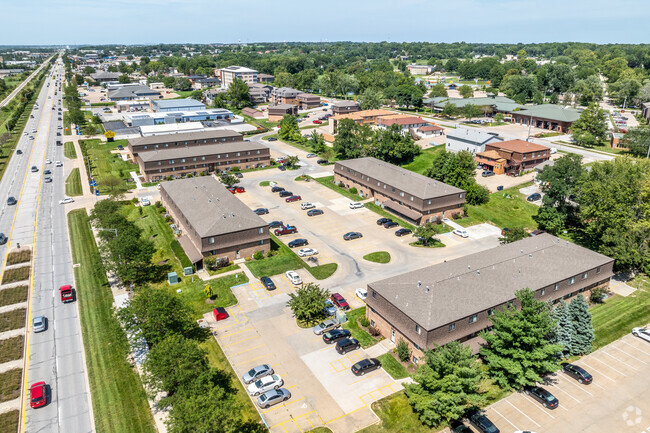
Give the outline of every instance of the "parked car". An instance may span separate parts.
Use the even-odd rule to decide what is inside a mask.
[[[545,389],[537,386],[524,386],[524,392],[532,397],[536,400],[540,402],[545,408],[555,409],[559,406],[559,402],[555,396]]]
[[[324,159],[318,159],[317,162],[317,164],[321,165],[328,164],[329,162],[328,160]]]
[[[333,304],[339,308],[343,309],[344,310],[348,310],[351,308],[350,307],[346,300],[343,296],[338,293],[333,293],[330,298]]]
[[[396,222],[392,221],[388,221],[384,225],[383,224],[384,228],[389,229],[394,227],[398,227],[400,225]]]
[[[637,327],[638,328],[633,328],[632,333],[635,336],[650,342],[650,330],[645,328],[641,328]]]
[[[283,222],[281,221],[273,221],[269,223],[269,229],[271,229],[279,227],[283,227]]]
[[[66,204],[74,202],[74,199],[73,199],[69,197],[65,197],[65,198],[59,201],[59,204]]]
[[[309,202],[305,202],[301,204],[301,210],[306,210],[315,208],[315,206],[313,203]]]
[[[247,389],[249,395],[253,396],[257,396],[266,392],[274,389],[276,390],[280,388],[284,385],[283,379],[278,375],[272,374],[261,378],[254,382],[249,385]]]
[[[354,350],[359,349],[361,346],[358,340],[351,338],[345,338],[340,340],[336,344],[336,351],[342,355]]]
[[[271,192],[280,192],[285,191],[285,188],[277,186],[273,186],[271,189]]]
[[[47,386],[45,382],[41,381],[33,384],[30,388],[30,408],[38,408],[47,405]]]
[[[305,156],[308,158],[313,158],[318,156],[318,155],[313,153],[309,153]]]
[[[243,178],[243,174],[239,172],[235,172],[234,175],[236,177],[239,179]]]
[[[301,200],[301,196],[297,195],[293,195],[285,199],[285,202],[292,202],[299,201]]]
[[[324,213],[323,210],[317,209],[312,209],[307,212],[307,215],[311,217],[312,216],[316,216],[321,215]]]
[[[315,335],[321,335],[325,333],[340,327],[340,324],[337,319],[327,319],[313,327],[313,331]]]
[[[382,225],[388,222],[392,221],[392,219],[383,217],[379,219],[378,218],[377,223],[376,221],[377,225]]]
[[[467,230],[461,229],[454,229],[452,233],[463,238],[467,238],[469,236]]]
[[[305,257],[312,256],[318,254],[318,252],[316,249],[310,248],[302,248],[297,253],[299,257]]]
[[[303,246],[308,245],[308,243],[307,239],[302,238],[298,238],[288,243],[288,246],[291,248],[299,247]]]
[[[482,177],[488,177],[493,176],[496,174],[492,171],[490,170],[486,170],[482,172]]]
[[[313,120],[312,123],[317,124],[322,124],[322,121],[320,120]]]
[[[362,237],[362,234],[359,232],[349,232],[345,234],[344,233],[343,239],[347,241],[360,238]]]
[[[336,308],[329,299],[324,300],[324,304],[323,312],[328,316],[332,316],[336,315],[337,310]]]
[[[541,198],[541,194],[539,193],[534,193],[527,197],[527,201],[531,202],[540,200]]]
[[[273,137],[269,137],[267,141],[271,142],[272,141],[277,141],[277,138]]]
[[[576,365],[568,363],[561,363],[562,371],[566,374],[572,377],[582,384],[592,384],[593,378],[587,371],[580,367]]]
[[[150,203],[149,199],[145,198],[142,198],[141,201],[142,206],[149,206],[150,204]]]
[[[365,300],[367,296],[367,289],[365,288],[357,288],[355,291],[356,296],[360,299],[364,301],[366,301]]]
[[[9,196],[7,200],[7,205],[15,205],[17,204],[17,200],[13,196]]]
[[[279,165],[278,168],[281,171],[286,171],[286,169],[285,165]]]
[[[258,215],[262,215],[270,213],[269,212],[267,208],[258,208],[253,211],[253,212]]]
[[[326,344],[330,344],[335,343],[341,340],[351,337],[351,332],[346,329],[333,329],[328,331],[323,334],[323,340]]]
[[[451,433],[473,433],[472,430],[460,421],[459,420],[455,420],[450,423],[450,427]]]
[[[399,228],[394,234],[399,237],[410,234],[413,232],[409,229],[405,228]]]
[[[271,291],[271,290],[275,290],[276,288],[275,284],[273,282],[270,277],[261,277],[260,280],[263,285],[264,285],[265,289]]]
[[[41,315],[37,316],[32,319],[32,327],[35,333],[37,333],[42,332],[46,330],[47,320],[45,316]]]
[[[359,361],[351,367],[351,371],[357,376],[364,375],[377,369],[381,368],[381,364],[379,360],[375,358],[370,358]]]
[[[362,203],[358,202],[350,202],[349,207],[351,209],[363,208],[364,207]]]
[[[267,408],[276,404],[286,401],[291,398],[291,394],[286,388],[279,388],[281,389],[268,391],[257,398],[257,403],[260,408]]]
[[[274,234],[277,236],[292,234],[297,232],[297,228],[295,226],[291,226],[287,224],[285,227],[282,227],[274,230]]]
[[[468,413],[467,417],[469,421],[479,432],[484,433],[500,433],[500,430],[484,415],[480,411],[476,410]]]
[[[242,380],[245,384],[249,384],[261,378],[274,373],[274,370],[267,364],[262,364],[251,369],[246,373],[242,376]]]
[[[279,192],[279,197],[283,198],[284,197],[288,197],[293,196],[293,193],[289,191],[284,190]]]
[[[295,285],[299,285],[303,283],[300,276],[295,271],[291,270],[290,270],[285,273],[285,274],[288,279],[291,283]]]

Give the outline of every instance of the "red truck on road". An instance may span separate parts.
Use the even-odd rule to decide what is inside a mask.
[[[275,230],[274,233],[277,236],[289,234],[297,233],[297,228],[294,226],[290,226],[288,223],[287,225]]]
[[[60,291],[61,301],[64,303],[70,302],[74,301],[74,297],[72,287],[69,285],[65,285],[60,287]]]

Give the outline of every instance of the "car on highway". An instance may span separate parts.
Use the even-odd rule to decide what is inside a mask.
[[[313,331],[315,335],[321,335],[325,333],[340,327],[340,322],[336,319],[327,319],[313,327]]]
[[[405,228],[400,228],[395,232],[395,236],[401,237],[412,233],[413,232],[409,229]]]
[[[300,195],[293,195],[285,199],[285,202],[289,203],[290,202],[294,202],[302,200]]]
[[[15,205],[17,204],[17,200],[12,196],[9,196],[7,200],[7,205]]]
[[[41,381],[33,384],[30,388],[30,408],[38,408],[47,405],[47,386],[45,382]]]
[[[273,186],[271,189],[271,192],[278,192],[285,191],[285,188],[277,186]]]
[[[46,316],[40,315],[35,317],[32,320],[32,327],[35,333],[37,333],[42,332],[46,330],[47,322]]]
[[[469,235],[467,231],[468,230],[460,229],[454,229],[452,233],[463,238],[467,238]]]
[[[351,308],[350,307],[346,300],[343,296],[338,293],[333,293],[330,298],[332,302],[335,306],[344,310],[348,310]]]
[[[305,202],[301,204],[301,210],[306,210],[315,208],[315,206],[313,203],[309,202]]]
[[[249,384],[259,379],[268,375],[274,374],[273,368],[267,364],[263,364],[255,367],[251,369],[242,376],[242,380],[245,384]]]
[[[270,213],[269,212],[267,208],[258,208],[253,211],[253,212],[258,215],[262,215]]]
[[[349,203],[349,207],[350,209],[354,209],[363,208],[364,207],[362,203],[358,202],[351,202]]]
[[[269,228],[271,229],[284,226],[282,221],[273,221],[269,223]]]
[[[46,159],[45,163],[47,164],[51,164],[53,162],[49,159]]]
[[[308,243],[307,239],[302,238],[298,238],[288,243],[288,245],[290,248],[294,248],[303,246],[308,245]]]
[[[635,327],[637,328],[633,328],[632,333],[635,337],[638,337],[647,341],[650,342],[650,330],[645,328]]]
[[[525,386],[524,389],[525,394],[529,395],[542,404],[545,408],[556,409],[559,405],[559,401],[555,396],[545,389],[537,386]]]
[[[365,288],[357,288],[355,291],[355,295],[360,299],[365,302],[365,300],[367,297],[367,289]]]
[[[285,275],[290,282],[295,285],[299,285],[303,283],[301,278],[296,271],[290,270],[285,273]]]
[[[381,368],[381,364],[379,360],[375,358],[368,358],[360,361],[353,365],[351,368],[352,373],[357,376],[361,376],[380,368]]]
[[[383,225],[388,222],[390,222],[393,220],[389,218],[382,217],[376,221],[377,225]]]
[[[275,290],[276,288],[275,284],[273,282],[270,277],[266,277],[266,276],[260,278],[261,283],[262,283],[266,290]]]
[[[60,161],[56,161],[55,164],[56,167],[63,167],[63,163]]]
[[[50,176],[45,176],[44,178],[44,182],[47,183],[51,183],[52,181],[52,177]]]
[[[74,202],[74,201],[75,200],[70,197],[66,197],[58,202],[60,203],[58,204],[66,204]]]
[[[23,154],[22,150],[18,149],[16,150],[16,154],[20,155]]]
[[[475,410],[468,413],[467,416],[468,421],[481,433],[500,433],[500,430],[484,415],[478,410]]]
[[[37,172],[39,171],[38,167],[34,166],[31,167],[31,172]]]
[[[7,236],[3,233],[0,233],[0,245],[2,245],[6,244],[8,240]]]
[[[288,390],[284,388],[279,388],[281,389],[268,391],[258,397],[257,401],[257,405],[261,408],[267,408],[274,405],[288,400],[291,398],[291,394]]]
[[[261,378],[254,382],[249,385],[247,389],[249,395],[253,396],[257,396],[266,392],[274,389],[276,390],[280,388],[284,385],[284,382],[280,375],[272,374]]]
[[[71,285],[64,285],[60,287],[60,297],[62,302],[64,303],[73,302],[74,300],[74,295],[73,290]]]
[[[325,343],[328,344],[336,343],[340,340],[351,337],[351,332],[346,329],[333,329],[324,333],[322,338]]]
[[[324,213],[323,210],[319,209],[312,209],[307,212],[307,216],[316,216],[321,215]]]
[[[343,239],[347,241],[355,239],[358,239],[362,237],[362,234],[359,232],[349,232],[343,235]]]
[[[361,346],[358,340],[353,338],[346,338],[339,340],[336,344],[336,351],[342,355],[354,350],[359,349]]]
[[[384,228],[388,229],[399,226],[399,225],[397,222],[393,221],[389,221],[383,224]]]
[[[582,384],[592,384],[593,378],[587,371],[580,367],[576,365],[569,363],[561,363],[562,371],[566,374],[572,377]]]
[[[532,194],[527,197],[527,201],[531,202],[540,200],[542,198],[540,193],[536,193]]]
[[[297,253],[299,257],[305,257],[312,256],[318,254],[318,250],[311,248],[302,248]]]

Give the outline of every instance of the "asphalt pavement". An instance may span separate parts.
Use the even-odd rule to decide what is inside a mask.
[[[0,108],[5,106],[33,79],[47,63],[51,59],[49,58],[45,61],[31,74],[11,92],[4,100],[0,102]]]

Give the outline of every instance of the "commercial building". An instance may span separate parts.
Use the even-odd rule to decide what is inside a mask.
[[[434,67],[430,65],[425,65],[411,64],[406,66],[406,67],[409,71],[411,75],[427,75],[431,73],[433,71]]]
[[[482,112],[486,115],[490,115],[498,113],[503,113],[509,115],[514,111],[518,110],[525,106],[518,104],[513,100],[504,96],[496,96],[461,98],[435,97],[423,100],[424,105],[437,112],[441,112],[447,104],[453,104],[456,108],[461,109],[467,105],[474,105],[482,108]]]
[[[371,324],[386,338],[396,342],[402,339],[408,343],[415,363],[422,359],[424,351],[456,340],[468,345],[476,352],[484,341],[477,335],[484,330],[489,330],[492,324],[490,318],[496,310],[507,307],[511,303],[516,306],[515,292],[528,287],[535,293],[537,298],[546,302],[557,303],[561,299],[567,300],[581,293],[589,300],[590,291],[597,287],[607,287],[613,274],[613,259],[545,233],[536,236],[378,281],[368,284],[367,316]]]
[[[111,101],[116,101],[147,99],[153,99],[162,98],[162,96],[159,92],[144,85],[135,84],[135,85],[122,86],[114,89],[107,92],[107,98]]]
[[[298,112],[298,106],[291,104],[281,104],[277,105],[268,107],[268,122],[279,122],[285,116],[283,115],[288,115],[297,116]]]
[[[235,131],[223,130],[205,130],[205,131],[163,135],[159,136],[144,136],[132,138],[128,140],[127,148],[133,158],[140,153],[166,149],[180,148],[202,146],[208,144],[243,142],[243,136]]]
[[[339,115],[357,112],[360,111],[360,104],[355,101],[340,101],[335,103],[331,104],[331,108],[334,115]]]
[[[155,125],[147,125],[139,127],[141,136],[149,137],[148,136],[166,135],[204,131],[207,128],[200,122],[190,122],[186,123],[161,124]]]
[[[458,128],[448,131],[446,136],[445,151],[452,152],[469,151],[475,154],[485,151],[486,145],[489,143],[503,142],[503,138],[499,137],[497,133],[487,132],[482,131],[476,128],[458,127]]]
[[[178,240],[190,260],[200,269],[205,256],[227,257],[230,261],[241,258],[250,257],[257,251],[267,252],[270,248],[270,239],[267,223],[253,212],[211,175],[160,183],[161,201],[183,234]]]
[[[550,148],[542,145],[521,140],[516,139],[505,141],[485,144],[485,150],[476,154],[476,161],[497,174],[517,174],[525,170],[530,169],[550,159]]]
[[[113,82],[117,83],[119,78],[123,74],[119,73],[116,73],[104,71],[97,71],[94,73],[90,74],[91,79],[96,82],[102,84],[106,83]]]
[[[236,79],[240,80],[244,82],[250,86],[254,84],[258,83],[258,71],[249,68],[238,66],[230,66],[225,68],[220,69],[221,87],[223,89],[228,89],[231,83]]]
[[[179,99],[157,100],[152,102],[152,110],[156,112],[189,111],[194,111],[205,110],[205,105],[199,101],[191,98],[187,98],[183,99]]]
[[[563,133],[569,133],[572,123],[580,117],[582,111],[567,107],[551,104],[542,104],[544,105],[524,106],[519,110],[510,113],[512,123],[524,125],[530,125],[533,127],[555,131]]]
[[[370,157],[338,161],[334,165],[334,181],[348,188],[356,187],[361,197],[374,199],[376,204],[404,219],[415,224],[420,224],[428,220],[445,217],[449,217],[462,212],[462,207],[465,202],[465,191],[395,165]]]
[[[214,109],[206,109],[199,111],[166,111],[150,113],[124,114],[125,123],[129,126],[145,126],[163,124],[168,124],[194,122],[216,120],[222,120],[231,122],[236,121],[236,116],[229,110],[221,108]]]

